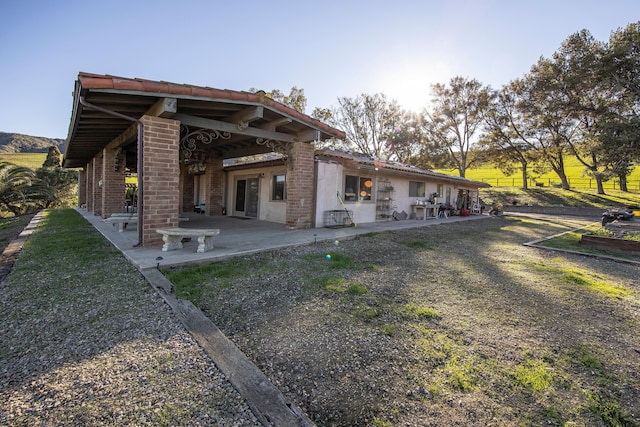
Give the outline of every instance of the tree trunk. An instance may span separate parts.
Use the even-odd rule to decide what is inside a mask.
[[[605,194],[603,186],[603,182],[602,178],[598,173],[595,177],[597,186],[597,194],[602,195],[604,195]]]
[[[522,188],[525,190],[529,189],[528,188],[528,179],[527,166],[527,162],[523,162],[525,161],[521,162],[522,178],[523,184]]]
[[[564,190],[568,190],[570,189],[570,185],[566,175],[563,168],[562,169],[556,170],[556,172],[561,181],[561,185]]]
[[[628,192],[629,191],[627,185],[627,175],[625,174],[621,174],[618,176],[620,183],[620,190],[624,192]]]

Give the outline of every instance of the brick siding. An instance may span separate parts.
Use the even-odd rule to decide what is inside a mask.
[[[179,122],[174,120],[147,116],[143,116],[142,120],[144,127],[143,154],[143,208],[144,212],[143,221],[143,246],[147,247],[161,245],[162,237],[155,231],[159,228],[166,227],[178,227],[180,165],[179,167]]]
[[[125,199],[126,193],[125,178],[126,152],[119,153],[118,170],[115,170],[116,158],[117,149],[103,149],[103,160],[102,175],[103,179],[102,194],[102,218],[108,218],[111,214],[124,211],[125,207]]]
[[[224,182],[223,161],[221,158],[208,158],[206,163],[205,182],[205,214],[211,216],[222,215]]]
[[[100,155],[92,158],[92,173],[93,177],[92,182],[92,200],[93,198],[92,210],[91,212],[95,215],[101,215],[102,209],[102,201],[100,184],[100,180],[102,180],[101,171],[102,173],[102,156]]]
[[[288,165],[286,178],[287,188],[286,227],[290,229],[304,229],[311,228],[312,223],[313,203],[314,182],[315,178],[314,167],[314,148],[313,144],[299,142],[292,144],[289,150],[287,164]]]

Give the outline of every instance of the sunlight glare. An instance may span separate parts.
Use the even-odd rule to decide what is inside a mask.
[[[386,94],[389,100],[396,99],[402,108],[418,112],[429,106],[431,94],[431,85],[438,83],[447,84],[452,76],[450,68],[444,61],[436,61],[431,63],[427,63],[423,61],[414,61],[386,66],[377,73],[376,78],[376,91]]]

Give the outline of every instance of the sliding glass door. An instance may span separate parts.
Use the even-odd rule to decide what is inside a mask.
[[[259,183],[258,178],[248,178],[246,179],[240,179],[236,180],[235,207],[236,213],[249,217],[257,218],[258,214],[258,205]]]

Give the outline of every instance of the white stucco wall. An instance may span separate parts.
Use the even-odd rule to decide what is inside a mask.
[[[235,212],[236,181],[239,179],[258,178],[259,182],[258,199],[258,214],[257,219],[280,223],[286,223],[286,200],[271,200],[271,186],[274,175],[286,175],[286,166],[277,166],[275,167],[257,168],[249,170],[242,170],[226,172],[225,191],[225,206],[227,209],[227,215],[244,215],[244,212]]]
[[[313,220],[316,228],[324,227],[325,212],[335,210],[344,212],[345,208],[353,213],[353,220],[357,223],[368,223],[377,221],[377,207],[378,187],[390,185],[394,188],[389,214],[395,210],[411,214],[412,210],[411,205],[416,199],[425,200],[438,190],[438,182],[427,176],[403,176],[394,171],[349,168],[332,161],[320,160],[315,163],[316,168],[315,209]],[[235,186],[238,179],[259,178],[259,202],[257,219],[285,224],[286,220],[286,200],[271,200],[272,183],[274,175],[286,175],[286,166],[280,166],[257,168],[249,170],[227,171],[225,175],[225,205],[228,215],[244,215],[244,212],[234,212],[235,204]],[[350,201],[344,200],[345,175],[350,175],[371,178],[373,182],[372,200]],[[449,203],[455,206],[458,190],[466,188],[460,184],[441,182],[442,186],[442,193],[438,199],[439,203]],[[409,184],[412,181],[425,183],[425,197],[409,197]],[[469,188],[473,201],[477,200],[478,190]],[[343,206],[337,196],[338,191],[345,202]],[[448,189],[450,189],[450,198],[446,199]]]

